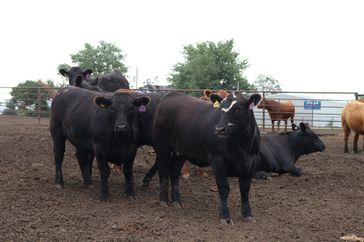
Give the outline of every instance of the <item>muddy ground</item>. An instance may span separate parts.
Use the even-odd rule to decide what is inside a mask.
[[[218,211],[219,201],[213,177],[199,177],[194,175],[188,180],[181,180],[181,191],[183,202],[183,208],[163,208],[158,205],[158,179],[154,179],[149,188],[142,188],[140,184],[142,177],[151,165],[154,158],[148,151],[149,147],[141,147],[134,165],[136,200],[130,200],[124,197],[122,190],[124,179],[121,174],[111,174],[109,181],[111,201],[106,203],[99,201],[99,184],[98,171],[94,163],[93,179],[95,184],[93,188],[84,188],[73,147],[68,144],[63,165],[65,182],[65,189],[56,189],[54,182],[54,164],[52,154],[52,146],[47,119],[43,119],[38,126],[38,119],[31,119],[0,116],[0,241],[234,241],[339,241],[341,236],[349,234],[364,236],[364,154],[343,154],[343,139],[340,131],[317,131],[324,134],[321,138],[327,146],[326,152],[313,154],[299,158],[298,165],[304,170],[301,178],[285,175],[268,180],[253,181],[251,192],[251,206],[257,222],[253,223],[243,222],[240,216],[240,199],[237,179],[230,179],[231,188],[229,204],[234,225],[229,227],[218,223]]]

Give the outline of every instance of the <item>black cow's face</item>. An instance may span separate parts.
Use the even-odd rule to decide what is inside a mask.
[[[95,102],[100,108],[109,109],[111,114],[113,126],[113,130],[116,135],[124,138],[131,137],[136,113],[145,111],[145,106],[150,102],[150,98],[137,93],[125,92],[115,92],[112,98],[107,98],[99,96],[95,98]]]
[[[256,125],[255,116],[254,118],[253,109],[260,101],[262,97],[258,94],[254,94],[247,98],[238,92],[233,92],[222,100],[217,98],[216,96],[212,95],[211,100],[213,102],[221,100],[220,104],[221,115],[219,123],[216,125],[215,130],[219,136],[230,136],[242,133],[251,127],[252,124]]]
[[[304,123],[300,123],[299,128],[300,129],[294,128],[292,128],[297,130],[299,137],[300,135],[303,139],[303,145],[304,153],[307,154],[319,151],[324,151],[326,147],[324,144],[316,134],[316,133],[312,131],[308,125]]]
[[[85,80],[89,80],[92,72],[92,70],[88,69],[84,71],[81,68],[77,67],[73,67],[68,71],[67,71],[64,69],[60,69],[59,71],[63,76],[68,77],[69,81],[69,85],[76,86],[80,86],[82,81]]]

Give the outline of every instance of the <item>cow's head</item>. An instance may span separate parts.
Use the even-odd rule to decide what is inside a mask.
[[[302,145],[303,152],[301,153],[305,154],[308,154],[319,151],[324,151],[326,147],[322,141],[320,139],[315,132],[310,129],[309,125],[301,122],[299,125],[299,127],[294,124],[292,126],[293,130],[296,130],[293,132],[297,132],[297,136],[302,140],[303,147]]]
[[[254,94],[247,98],[238,92],[233,92],[223,99],[219,95],[211,94],[210,97],[211,100],[214,104],[216,101],[220,102],[221,117],[219,122],[215,128],[216,131],[219,136],[230,136],[239,135],[247,132],[250,133],[250,131],[255,132],[256,124],[253,109],[261,100],[261,95],[257,94]]]
[[[275,106],[274,101],[275,100],[263,99],[262,99],[260,103],[257,106],[257,108],[261,109],[264,108],[270,108],[271,106]]]
[[[69,81],[69,85],[76,86],[80,86],[82,81],[85,80],[89,81],[91,77],[90,76],[92,72],[92,70],[91,69],[83,70],[81,68],[77,67],[72,67],[69,71],[62,69],[59,70],[60,74],[64,76],[64,77],[68,77]]]
[[[133,129],[135,128],[136,122],[136,113],[145,111],[145,107],[150,101],[150,97],[137,93],[123,90],[119,90],[114,93],[112,97],[99,96],[95,97],[94,102],[98,107],[109,111],[112,120],[113,130],[118,137],[129,138],[133,135]]]

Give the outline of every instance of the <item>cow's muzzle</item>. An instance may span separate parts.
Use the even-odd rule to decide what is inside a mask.
[[[215,129],[216,134],[219,136],[225,137],[226,135],[226,131],[225,127],[221,126],[216,126]]]
[[[127,125],[125,124],[118,124],[116,127],[116,132],[119,133],[126,133],[128,129]]]

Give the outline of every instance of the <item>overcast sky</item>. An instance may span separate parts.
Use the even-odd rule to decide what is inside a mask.
[[[182,60],[181,52],[184,45],[207,41],[225,41],[229,39],[235,39],[235,51],[240,52],[240,59],[248,59],[250,65],[245,74],[251,84],[260,73],[278,79],[283,90],[288,91],[352,91],[364,93],[364,1],[356,0],[273,0],[235,0],[210,0],[206,1],[190,0],[177,1],[169,0],[116,0],[88,1],[64,0],[60,1],[38,0],[0,0],[0,59],[1,73],[0,86],[14,86],[27,80],[50,79],[60,83],[61,77],[57,73],[57,66],[62,63],[71,64],[70,55],[76,53],[83,48],[86,42],[96,46],[100,40],[113,43],[119,47],[126,56],[125,63],[129,68],[127,75],[131,82],[137,66],[139,71],[139,83],[148,78],[158,77],[162,84],[170,72],[173,65]]]

